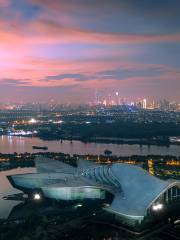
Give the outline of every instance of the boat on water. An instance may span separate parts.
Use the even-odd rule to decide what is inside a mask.
[[[32,146],[33,149],[40,150],[48,150],[48,147],[46,146]]]

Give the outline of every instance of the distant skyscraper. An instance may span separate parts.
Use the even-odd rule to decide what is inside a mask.
[[[114,104],[119,105],[119,93],[120,92],[116,91],[116,103]]]
[[[97,89],[95,89],[95,105],[98,105],[99,104],[98,93]]]
[[[143,99],[143,109],[147,109],[147,100],[145,99]]]
[[[103,102],[103,105],[107,106],[107,101],[105,99]]]
[[[108,96],[108,105],[111,106],[112,104],[112,98],[110,94]]]
[[[162,99],[159,103],[159,108],[164,111],[169,110],[170,110],[170,102],[168,100],[164,99],[163,101]]]

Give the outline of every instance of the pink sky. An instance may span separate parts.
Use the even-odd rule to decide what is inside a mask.
[[[91,95],[96,87],[100,91],[113,91],[117,88],[122,96],[132,96],[145,95],[150,98],[158,98],[165,97],[173,99],[179,98],[180,76],[179,66],[180,40],[180,33],[177,27],[179,23],[176,8],[171,6],[161,5],[162,1],[157,1],[156,11],[150,6],[142,4],[136,9],[131,1],[127,2],[123,0],[118,3],[114,0],[111,2],[103,0],[103,5],[98,0],[84,5],[83,0],[78,0],[76,4],[72,1],[56,0],[52,1],[30,0],[19,0],[15,2],[11,0],[0,0],[0,85],[1,101],[7,101],[4,91],[11,91],[10,100],[15,101],[37,99],[48,99],[53,96],[65,102],[70,101],[84,102],[84,98],[91,101]],[[142,9],[145,11],[144,16],[142,16]],[[165,27],[167,19],[169,19],[167,26]]]

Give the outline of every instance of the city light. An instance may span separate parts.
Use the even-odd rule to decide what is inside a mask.
[[[9,132],[8,135],[11,136],[31,136],[33,133],[31,131],[17,130],[15,131]]]
[[[33,197],[35,201],[36,200],[40,200],[41,199],[41,195],[39,193],[35,193]]]
[[[33,117],[29,122],[31,124],[37,123],[37,119],[36,121]]]
[[[80,203],[76,205],[76,207],[80,207],[84,206]]]
[[[163,204],[159,203],[155,204],[152,206],[153,211],[158,211],[163,209]]]

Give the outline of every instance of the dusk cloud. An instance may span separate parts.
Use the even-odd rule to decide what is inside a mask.
[[[180,63],[180,20],[179,16],[180,0],[118,0],[94,0],[90,1],[82,0],[52,0],[0,0],[0,94],[4,91],[4,87],[9,86],[15,99],[27,96],[21,90],[23,86],[31,90],[33,100],[33,89],[46,89],[45,97],[52,92],[52,88],[63,89],[65,102],[69,98],[75,99],[79,97],[79,101],[84,101],[83,96],[87,96],[87,91],[92,92],[95,87],[102,91],[115,91],[112,89],[121,89],[122,94],[128,95],[128,86],[132,87],[129,95],[137,95],[143,92],[149,97],[154,97],[158,98],[165,93],[165,87],[169,89],[166,97],[179,97],[178,87],[180,80],[180,75],[179,71]],[[58,99],[58,90],[55,91]],[[41,95],[43,90],[39,90]],[[71,91],[70,96],[67,91]]]

